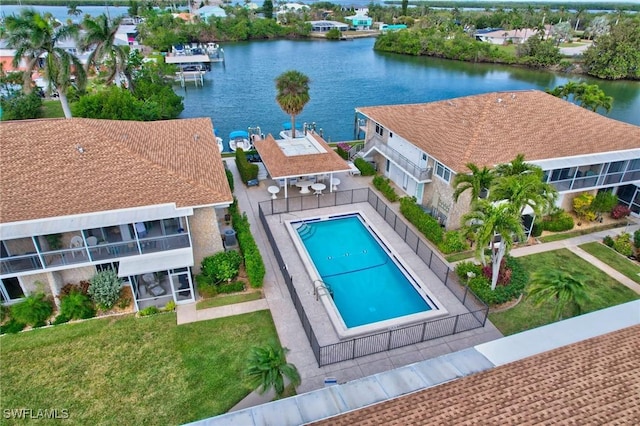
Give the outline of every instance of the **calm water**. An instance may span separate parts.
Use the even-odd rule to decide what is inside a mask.
[[[297,230],[323,282],[332,290],[334,302],[347,327],[350,328],[431,310],[430,306],[417,293],[412,285],[357,217],[325,220],[309,223]],[[350,238],[336,241],[335,235],[348,235]]]
[[[176,91],[184,97],[185,109],[181,117],[211,117],[221,137],[225,139],[231,131],[259,125],[263,132],[276,135],[289,118],[276,103],[275,78],[286,70],[296,69],[310,77],[310,100],[296,120],[300,122],[316,122],[323,130],[326,139],[332,141],[351,140],[354,136],[354,108],[363,106],[427,102],[494,91],[553,88],[570,80],[565,75],[494,65],[465,63],[427,58],[406,57],[402,55],[375,53],[372,48],[375,40],[370,38],[344,42],[316,41],[275,41],[232,43],[223,44],[226,60],[224,64],[214,64],[211,72],[206,75],[205,87],[195,87],[192,83],[185,88],[176,85]],[[585,79],[589,82],[598,84],[609,95],[614,97],[614,106],[609,116],[622,121],[640,125],[640,82],[611,82],[592,79]]]

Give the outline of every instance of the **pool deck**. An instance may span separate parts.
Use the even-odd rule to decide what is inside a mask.
[[[258,216],[258,202],[270,200],[271,194],[266,190],[273,182],[269,180],[261,181],[258,186],[250,187],[243,185],[233,159],[226,159],[229,168],[233,173],[236,184],[234,194],[238,200],[241,211],[246,212],[256,242],[263,256],[266,269],[264,288],[266,303],[271,312],[282,345],[290,349],[286,359],[297,367],[302,377],[302,383],[297,389],[298,394],[323,388],[326,377],[335,377],[340,384],[413,363],[451,353],[502,337],[501,333],[488,321],[485,327],[467,332],[327,366],[319,367],[298,317]],[[384,224],[389,229],[382,234],[425,282],[432,280],[424,278],[432,273],[368,204],[363,204],[365,212],[379,230]],[[279,225],[271,228],[279,244],[284,259],[293,259],[287,264],[297,286],[304,285],[304,279],[296,279],[307,275],[297,253],[284,226],[279,224],[279,215],[268,216],[269,223]],[[322,345],[337,339],[337,335],[326,319],[326,313],[319,302],[315,301],[311,285],[307,282],[307,287],[300,296],[304,296],[303,305],[313,307],[314,316],[307,311],[313,324],[314,330]],[[343,173],[338,176],[342,182],[337,190],[344,190],[369,187],[372,177],[354,176]],[[455,296],[441,284],[433,291],[450,312],[455,312],[463,307]],[[298,212],[297,216],[331,214],[355,210],[355,205],[348,205]],[[188,316],[188,312],[195,313],[195,306],[180,306],[179,310]],[[211,317],[209,313],[198,311],[197,315],[203,318]],[[225,308],[239,313],[243,311],[242,307]],[[182,316],[181,322],[189,322],[189,318]],[[295,188],[290,195],[297,196],[298,192]],[[319,322],[313,321],[316,314]],[[397,203],[392,208],[397,211]]]

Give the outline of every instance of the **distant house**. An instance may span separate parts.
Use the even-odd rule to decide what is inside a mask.
[[[640,127],[614,120],[538,90],[489,93],[421,104],[375,106],[356,108],[356,113],[365,118],[359,125],[365,132],[365,142],[360,155],[366,159],[376,162],[380,171],[408,195],[413,197],[450,229],[459,228],[462,215],[468,212],[469,193],[464,193],[456,203],[453,199],[455,175],[470,173],[465,164],[470,163],[491,168],[499,164],[508,163],[519,154],[523,154],[527,162],[542,167],[547,182],[555,187],[559,193],[558,206],[570,210],[574,196],[583,192],[612,191],[622,204],[629,206],[634,216],[640,216]],[[525,224],[530,224],[532,218],[524,217]]]
[[[348,31],[349,25],[341,22],[333,21],[329,21],[324,20],[320,21],[308,21],[312,26],[312,32],[327,32],[333,29],[337,29],[340,31]]]
[[[357,30],[367,30],[371,29],[372,23],[372,18],[366,15],[366,12],[358,11],[356,15],[345,17],[345,19],[351,23],[351,27]]]
[[[36,291],[43,291],[56,297],[64,284],[90,280],[97,271],[113,269],[131,289],[136,308],[140,309],[150,305],[163,306],[168,302],[186,303],[195,301],[192,274],[199,274],[202,258],[224,249],[221,229],[224,210],[233,200],[210,120],[205,118],[143,122],[73,118],[64,119],[11,121],[0,123],[0,132],[3,136],[0,164],[0,303],[13,303]]]
[[[199,16],[201,20],[206,21],[210,17],[215,17],[224,18],[227,16],[225,11],[219,6],[204,6],[193,12]]]
[[[297,16],[302,16],[305,12],[310,10],[310,7],[307,5],[299,3],[286,3],[279,6],[275,12],[276,21],[280,23],[285,23],[287,14],[294,14]]]
[[[527,28],[511,30],[505,30],[501,28],[484,28],[486,29],[477,30],[474,35],[476,40],[498,45],[501,45],[509,43],[516,44],[521,44],[539,31],[537,29]],[[548,36],[548,29],[545,30]]]

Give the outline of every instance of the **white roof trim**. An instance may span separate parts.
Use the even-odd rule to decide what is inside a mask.
[[[82,214],[54,217],[27,221],[4,223],[0,224],[0,238],[3,240],[74,231],[82,229],[87,229],[118,225],[125,223],[143,222],[176,217],[193,215],[193,208],[176,208],[175,203],[166,204]]]
[[[593,154],[582,154],[570,157],[555,158],[542,160],[524,160],[528,163],[540,166],[544,170],[549,170],[582,166],[635,159],[640,159],[640,148],[628,150],[605,152]]]
[[[190,267],[194,265],[193,253],[191,248],[182,248],[179,249],[161,252],[157,252],[144,255],[121,258],[119,262],[118,277],[124,277],[136,275],[186,267]]]

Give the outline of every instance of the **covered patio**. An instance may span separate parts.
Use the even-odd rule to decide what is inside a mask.
[[[332,192],[336,191],[341,182],[335,174],[352,171],[349,164],[342,158],[315,132],[308,131],[304,137],[291,139],[281,139],[277,140],[270,134],[264,139],[256,140],[254,144],[274,185],[267,187],[273,199],[278,198],[278,194],[283,194],[284,198],[288,198],[290,190],[295,187],[296,194],[309,194],[322,195],[323,191]]]

